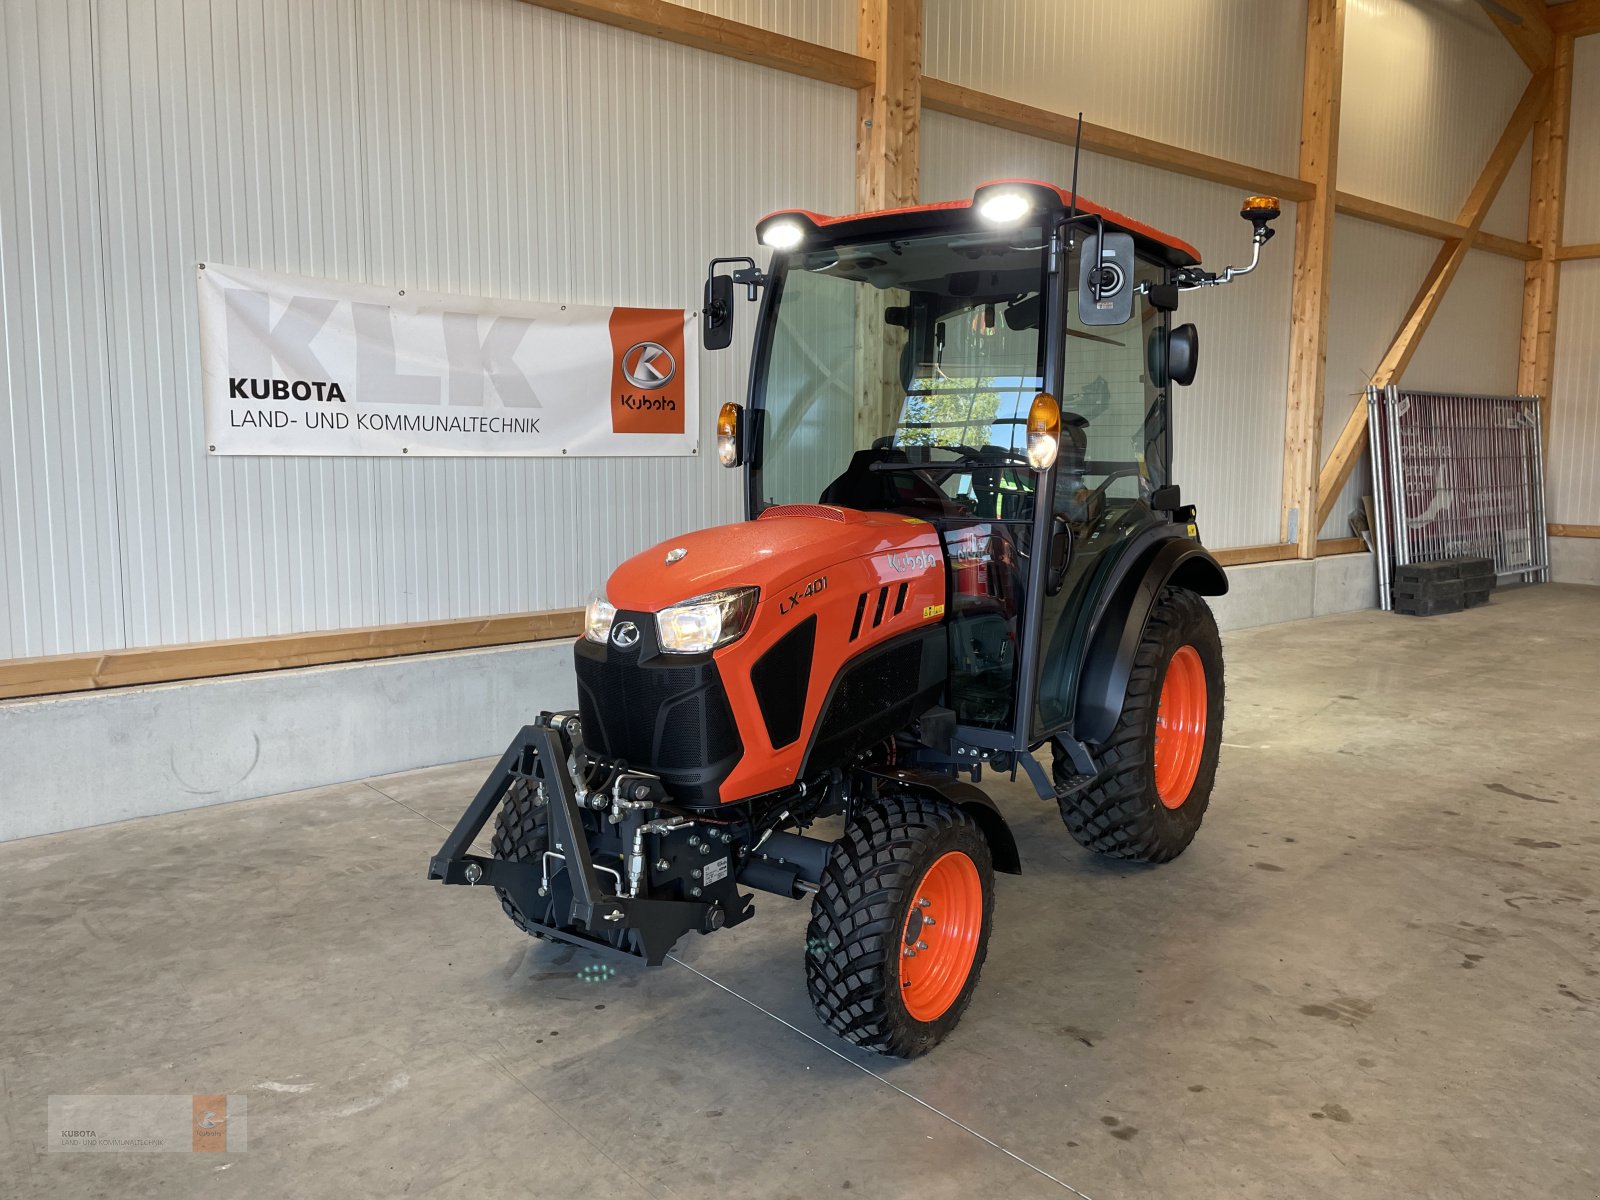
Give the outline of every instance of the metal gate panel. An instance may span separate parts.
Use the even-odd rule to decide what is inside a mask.
[[[1368,388],[1369,419],[1381,606],[1388,611],[1393,565],[1472,555],[1492,559],[1498,579],[1540,582],[1549,580],[1549,549],[1545,510],[1540,406],[1537,398],[1405,391],[1393,386],[1383,390]]]

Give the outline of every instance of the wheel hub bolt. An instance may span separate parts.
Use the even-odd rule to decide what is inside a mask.
[[[936,925],[936,920],[931,917],[923,917],[924,927],[932,927]]]
[[[929,947],[925,941],[919,940],[916,944],[916,950],[925,950]]]
[[[917,902],[918,906],[922,908],[926,908],[930,906],[930,901],[925,898],[919,898]]]
[[[904,950],[904,957],[908,958],[915,957],[917,953],[916,949],[908,948]]]

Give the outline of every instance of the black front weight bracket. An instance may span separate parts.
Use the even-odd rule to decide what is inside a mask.
[[[566,919],[555,926],[528,921],[541,934],[563,942],[659,965],[681,936],[690,931],[710,931],[714,904],[704,902],[622,897],[605,893],[601,888],[566,766],[571,749],[560,720],[544,713],[539,724],[525,726],[509,746],[431,862],[426,877],[449,884],[484,884],[504,890],[522,914],[545,912],[550,900],[539,894],[546,875],[541,862],[511,862],[467,853],[516,780],[526,778],[543,791],[550,807],[550,848],[562,855],[571,898]],[[751,915],[748,902],[734,894],[723,919],[731,926]],[[638,935],[615,946],[609,936],[627,929]]]

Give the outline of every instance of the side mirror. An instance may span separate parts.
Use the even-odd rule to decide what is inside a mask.
[[[719,350],[727,348],[731,344],[733,333],[733,297],[734,281],[730,275],[710,275],[706,281],[702,315],[702,339],[705,350]]]
[[[1195,378],[1198,362],[1199,345],[1197,328],[1191,323],[1187,323],[1173,329],[1168,338],[1166,361],[1167,374],[1173,383],[1185,386],[1191,385]]]
[[[1133,315],[1135,257],[1133,236],[1123,233],[1092,234],[1084,239],[1079,262],[1078,317],[1084,326],[1110,326],[1125,324]]]

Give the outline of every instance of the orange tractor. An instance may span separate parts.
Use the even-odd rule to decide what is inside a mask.
[[[747,403],[723,405],[716,428],[721,464],[745,471],[747,521],[676,537],[623,563],[590,602],[575,653],[578,711],[543,714],[519,734],[428,868],[430,879],[495,887],[507,916],[530,934],[661,963],[682,934],[734,927],[753,916],[751,890],[811,900],[805,975],[820,1020],[854,1044],[897,1057],[925,1053],[952,1029],[969,1003],[986,955],[997,873],[1019,873],[1021,856],[999,807],[978,786],[986,772],[1025,773],[1083,847],[1130,861],[1166,862],[1189,846],[1210,800],[1222,729],[1224,682],[1219,632],[1204,598],[1228,588],[1171,476],[1170,386],[1192,382],[1198,347],[1194,326],[1171,324],[1182,291],[1223,283],[1254,268],[1279,207],[1266,196],[1244,202],[1253,233],[1250,265],[1209,273],[1189,245],[1042,182],[994,181],[965,201],[843,217],[779,211],[757,226],[772,260],[714,259],[708,274],[702,329],[707,350],[730,345],[736,286],[761,299]],[[470,850],[492,817],[491,854]]]

